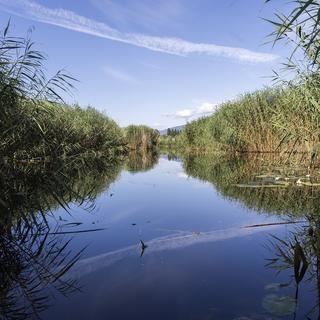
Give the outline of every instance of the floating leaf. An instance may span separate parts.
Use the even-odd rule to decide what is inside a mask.
[[[301,181],[300,184],[307,186],[312,186],[313,187],[318,186],[316,187],[320,186],[320,183],[314,183],[307,181],[305,182]]]
[[[260,179],[269,178],[273,178],[276,176],[272,175],[265,174],[263,175],[259,175],[255,177],[258,178],[262,178]]]
[[[282,288],[290,286],[288,285],[290,284],[282,283],[271,283],[267,285],[263,288],[266,290],[273,290],[277,291]]]
[[[238,184],[235,186],[242,188],[283,188],[289,186],[289,183],[282,182],[284,183],[268,184]]]
[[[271,294],[264,297],[262,304],[263,308],[270,313],[276,316],[284,316],[289,315],[294,313],[296,305],[296,299],[293,298],[288,296],[280,296],[273,294]]]

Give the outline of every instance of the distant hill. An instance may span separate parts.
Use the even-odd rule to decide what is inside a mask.
[[[179,132],[180,132],[184,129],[185,125],[179,125],[181,126],[177,126],[161,130],[160,131],[160,135],[165,135],[167,134],[167,130],[169,129],[171,130],[175,130]]]

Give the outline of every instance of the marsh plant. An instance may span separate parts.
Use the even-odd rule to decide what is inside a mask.
[[[158,143],[158,140],[160,135],[159,131],[144,125],[130,125],[124,129],[126,141],[130,150],[136,150],[145,151],[150,150],[156,147]]]
[[[273,256],[269,258],[266,266],[274,270],[278,275],[286,271],[289,275],[286,282],[279,284],[276,283],[266,288],[276,292],[267,296],[276,298],[277,304],[282,307],[282,311],[287,315],[292,314],[294,319],[319,319],[320,315],[320,280],[319,276],[320,268],[320,249],[319,226],[319,221],[318,216],[306,214],[307,223],[296,228],[288,233],[286,238],[280,238],[276,236],[271,236],[269,248],[272,252]],[[304,298],[305,291],[301,288],[302,284],[310,289],[308,291],[313,293],[315,303],[309,307],[307,313],[303,315],[299,315],[299,309],[305,303]],[[283,295],[286,288],[294,288],[294,296]],[[268,311],[275,312],[272,309]]]
[[[221,104],[213,115],[189,122],[180,135],[175,138],[174,143],[170,140],[169,146],[206,151],[213,151],[222,150],[227,152],[236,153],[254,152],[259,153],[285,153],[289,156],[298,153],[308,153],[308,159],[305,164],[311,168],[316,162],[320,144],[320,116],[320,76],[319,72],[320,34],[319,24],[320,8],[320,1],[304,0],[297,0],[290,3],[290,10],[288,14],[277,14],[274,21],[268,20],[275,28],[271,35],[271,42],[275,44],[282,41],[288,43],[294,44],[294,50],[283,65],[282,71],[275,71],[273,79],[277,82],[272,87],[241,95],[234,99]],[[289,71],[292,78],[287,78],[283,73]]]
[[[224,197],[229,200],[237,202],[245,207],[264,214],[281,216],[299,220],[304,220],[306,214],[316,216],[320,214],[320,177],[317,172],[311,173],[311,177],[306,177],[304,166],[293,166],[293,163],[286,167],[283,165],[283,161],[277,155],[266,157],[238,157],[233,156],[227,157],[224,155],[206,154],[208,155],[190,155],[183,157],[183,166],[187,175],[213,184],[216,190]]]
[[[267,20],[274,26],[274,30],[270,35],[274,44],[278,42],[283,41],[292,45],[293,45],[293,51],[288,59],[288,63],[284,66],[288,68],[296,69],[296,55],[302,53],[302,57],[306,63],[307,70],[316,72],[319,71],[320,63],[320,21],[319,17],[320,13],[320,3],[316,0],[295,0],[290,2],[291,8],[288,13],[285,14],[277,13],[274,20]],[[274,0],[266,0],[267,3]]]
[[[10,158],[23,159],[53,157],[62,157],[73,156],[88,153],[102,153],[109,156],[125,152],[126,148],[122,131],[115,122],[93,108],[83,109],[76,105],[67,105],[64,101],[64,97],[70,93],[76,80],[63,70],[59,70],[53,77],[48,77],[44,71],[46,58],[44,54],[37,50],[29,35],[24,38],[10,36],[11,28],[9,22],[0,36],[0,154]]]
[[[204,150],[222,150],[241,153],[246,152],[260,152],[307,153],[311,154],[317,147],[319,143],[319,107],[320,95],[319,76],[314,76],[299,80],[298,82],[245,94],[232,101],[222,104],[213,115],[190,122],[176,139],[176,145],[188,146]]]

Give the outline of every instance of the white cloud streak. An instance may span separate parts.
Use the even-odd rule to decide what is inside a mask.
[[[176,55],[186,56],[192,54],[200,54],[212,56],[219,56],[245,62],[258,63],[265,63],[275,61],[279,56],[267,53],[262,53],[240,48],[223,46],[207,43],[196,43],[177,38],[159,37],[135,33],[125,33],[111,27],[104,23],[93,20],[77,14],[71,11],[63,9],[52,9],[39,4],[33,1],[25,0],[0,0],[0,9],[12,14],[33,20],[53,25],[91,35],[103,38],[133,45],[155,51]]]
[[[199,117],[211,114],[215,112],[218,106],[218,104],[209,102],[204,102],[194,108],[180,110],[174,113],[168,113],[163,115],[167,117],[187,119],[185,120],[187,120],[193,117]]]

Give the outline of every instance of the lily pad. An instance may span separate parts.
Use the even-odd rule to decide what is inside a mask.
[[[264,287],[266,291],[267,290],[271,290],[278,291],[280,289],[288,286],[288,284],[282,283],[271,283],[269,284],[268,284]]]
[[[238,187],[245,188],[283,188],[289,186],[289,183],[279,183],[275,184],[239,184],[235,185]]]
[[[293,298],[288,296],[280,296],[273,294],[271,294],[264,297],[262,304],[263,308],[270,313],[276,316],[284,316],[289,315],[294,313],[296,305],[296,299]]]
[[[265,178],[273,178],[276,176],[272,175],[265,174],[261,175],[257,175],[256,178],[264,179]]]
[[[305,182],[302,181],[301,183],[302,185],[315,187],[315,186],[319,187],[320,185],[320,183]]]

